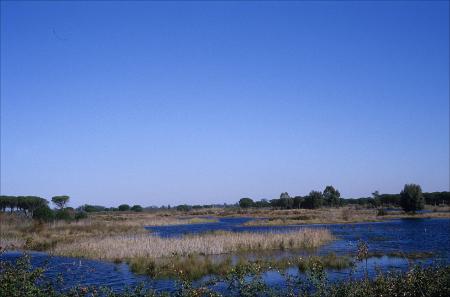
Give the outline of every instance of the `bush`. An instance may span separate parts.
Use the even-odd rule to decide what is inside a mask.
[[[49,222],[53,220],[54,220],[55,216],[54,212],[46,205],[40,207],[33,212],[33,219],[35,219],[42,222]]]
[[[188,205],[184,204],[185,205],[178,205],[176,208],[177,211],[182,211],[186,212],[190,210],[192,208]]]
[[[131,211],[138,212],[142,212],[143,210],[142,206],[138,205],[133,205],[135,206],[131,207]]]
[[[304,201],[304,204],[305,208],[316,209],[316,208],[320,208],[323,204],[323,200],[324,200],[322,192],[316,191],[311,191]]]
[[[254,205],[254,201],[250,198],[243,198],[239,200],[239,206],[242,208],[248,208],[253,206]]]
[[[130,210],[130,206],[127,204],[121,204],[123,205],[119,205],[118,208],[119,211],[126,211]]]
[[[56,210],[55,217],[57,220],[61,220],[70,221],[74,219],[74,214],[70,211],[66,209],[62,209],[57,211]]]
[[[103,206],[96,205],[92,205],[86,204],[82,206],[81,205],[80,209],[86,212],[94,212],[107,211],[108,209]]]
[[[43,283],[43,276],[44,268],[39,268],[33,269],[31,265],[30,256],[25,254],[13,263],[1,260],[0,265],[0,297],[13,296],[32,296],[41,297],[54,296],[56,295],[53,288],[47,283]]]
[[[77,212],[75,215],[75,220],[86,219],[88,217],[87,212],[83,211],[79,211],[81,212]]]
[[[404,211],[409,212],[413,212],[413,213],[418,210],[420,210],[424,208],[424,204],[425,202],[420,185],[412,184],[406,184],[400,194],[400,203]]]

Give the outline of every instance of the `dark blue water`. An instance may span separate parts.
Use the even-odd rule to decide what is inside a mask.
[[[150,287],[157,288],[161,290],[171,290],[174,286],[174,281],[170,280],[152,280],[146,276],[137,275],[131,272],[127,264],[122,263],[118,264],[108,262],[93,260],[70,258],[71,257],[50,256],[46,253],[40,252],[31,252],[31,264],[35,267],[45,267],[45,276],[57,283],[57,280],[60,275],[63,277],[63,283],[57,285],[62,289],[70,288],[78,285],[87,286],[105,286],[110,287],[115,290],[122,291],[127,287],[131,287],[143,283]],[[20,252],[13,251],[0,254],[0,259],[10,261],[14,261],[23,254]]]
[[[222,218],[216,223],[207,223],[186,225],[147,227],[151,231],[163,237],[181,236],[190,233],[200,233],[221,230],[237,232],[287,232],[304,228],[328,228],[338,239],[314,252],[322,255],[332,251],[338,254],[355,254],[359,240],[365,240],[369,246],[369,252],[377,252],[386,253],[400,251],[405,253],[416,252],[433,252],[432,259],[419,260],[425,264],[435,261],[450,265],[450,219],[402,219],[383,222],[369,223],[322,225],[260,226],[241,226],[250,218]],[[63,286],[85,285],[108,286],[117,290],[122,290],[127,286],[132,286],[145,281],[150,286],[159,290],[173,290],[175,285],[173,280],[152,280],[148,277],[135,275],[131,272],[126,264],[116,264],[107,262],[61,257],[50,257],[44,253],[32,253],[32,265],[39,266],[48,261],[46,275],[55,280],[60,273],[65,281]],[[379,258],[371,258],[368,262],[369,275],[375,275],[377,267],[383,271],[393,269],[406,270],[411,264],[407,259],[387,257],[386,256]],[[366,264],[359,262],[353,271],[349,269],[340,271],[334,270],[327,271],[330,280],[348,279],[349,275],[354,273],[356,277],[362,276]],[[279,273],[271,271],[265,274],[265,280],[270,284],[277,284],[282,280]],[[17,252],[9,252],[0,255],[0,259],[14,260],[21,254]],[[282,255],[291,256],[304,253],[304,251],[273,252]],[[293,268],[288,270],[289,273],[295,274],[297,270]]]
[[[161,226],[149,226],[145,228],[162,237],[178,237],[187,234],[194,234],[217,231],[223,230],[224,231],[240,232],[245,231],[253,231],[256,227],[249,227],[241,226],[245,223],[252,220],[251,218],[244,218],[241,217],[237,218],[219,218],[217,222],[206,223],[192,224],[175,225]]]

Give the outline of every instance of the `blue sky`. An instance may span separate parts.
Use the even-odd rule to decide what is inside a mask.
[[[366,196],[375,191],[397,193],[407,183],[419,183],[425,191],[449,191],[449,2],[443,2],[188,2],[1,2],[1,193],[11,195],[37,195],[48,198],[60,194],[70,195],[74,206],[89,203],[111,206],[126,203],[147,205],[178,204],[235,203],[240,197],[273,198],[286,191],[293,195],[304,195],[314,189],[320,190],[331,183],[346,197]]]

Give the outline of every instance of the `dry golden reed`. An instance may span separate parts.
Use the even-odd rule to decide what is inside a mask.
[[[153,258],[159,258],[177,255],[184,256],[194,254],[199,254],[208,255],[229,253],[239,251],[281,249],[306,248],[314,248],[333,240],[333,235],[326,229],[308,229],[304,229],[287,233],[276,233],[220,232],[205,234],[184,236],[180,238],[163,238],[153,235],[138,234],[131,236],[106,236],[102,238],[89,238],[77,242],[57,245],[53,250],[53,254],[68,256],[110,260],[125,259],[129,259],[138,257]]]

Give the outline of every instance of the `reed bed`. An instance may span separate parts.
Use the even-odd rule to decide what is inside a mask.
[[[197,280],[207,275],[223,276],[230,273],[238,267],[257,265],[259,271],[279,270],[285,270],[290,267],[297,267],[300,271],[304,272],[318,264],[325,268],[341,270],[353,266],[354,262],[349,256],[339,256],[334,253],[330,253],[322,256],[315,256],[311,255],[303,257],[294,256],[278,258],[274,257],[259,256],[255,259],[249,259],[244,255],[240,255],[236,258],[229,254],[223,257],[192,255],[185,257],[173,257],[160,259],[142,258],[134,258],[129,261],[130,268],[135,273],[148,275],[153,278],[163,279],[164,278],[179,278],[180,276],[184,279],[193,280]]]
[[[197,217],[172,217],[163,215],[144,213],[108,213],[92,214],[86,219],[68,222],[64,221],[56,221],[48,223],[38,222],[19,214],[0,213],[0,246],[9,249],[23,249],[45,251],[53,248],[57,245],[63,243],[71,244],[85,240],[87,238],[97,238],[107,236],[114,236],[143,235],[147,236],[149,231],[143,227],[147,226],[177,225],[214,222],[214,219]]]
[[[262,220],[256,220],[247,222],[245,225],[251,226],[266,225],[285,225],[308,224],[324,224],[347,223],[380,221],[380,217],[378,217],[376,209],[356,209],[352,207],[343,207],[341,208],[331,208],[313,209],[315,210],[308,209],[284,210],[275,211],[271,214],[267,216],[269,218]]]
[[[391,219],[408,218],[450,218],[450,212],[445,212],[445,208],[439,208],[436,212],[411,214],[406,213],[400,210],[397,212],[387,213],[383,215],[378,215],[378,209],[360,209],[354,206],[345,206],[347,207],[335,208],[309,209],[277,210],[262,211],[258,214],[266,219],[253,220],[245,223],[246,226],[266,226],[289,225],[316,224],[338,224],[347,223],[370,222],[378,222]]]
[[[305,249],[316,248],[334,239],[333,235],[327,229],[304,229],[288,233],[255,233],[219,232],[206,234],[185,236],[180,238],[163,238],[152,235],[114,236],[107,236],[100,238],[90,238],[80,241],[68,244],[61,244],[56,246],[53,250],[54,254],[59,255],[90,258],[116,261],[134,258],[159,258],[175,256],[186,256],[194,254],[207,255],[223,254],[241,251],[260,250],[289,249],[300,248]]]
[[[103,222],[118,223],[122,225],[135,226],[141,227],[146,226],[156,226],[175,225],[179,225],[201,223],[216,222],[217,219],[198,217],[191,217],[193,216],[185,217],[165,214],[165,213],[156,214],[150,213],[119,213],[100,213],[94,214],[90,216],[91,220]]]

